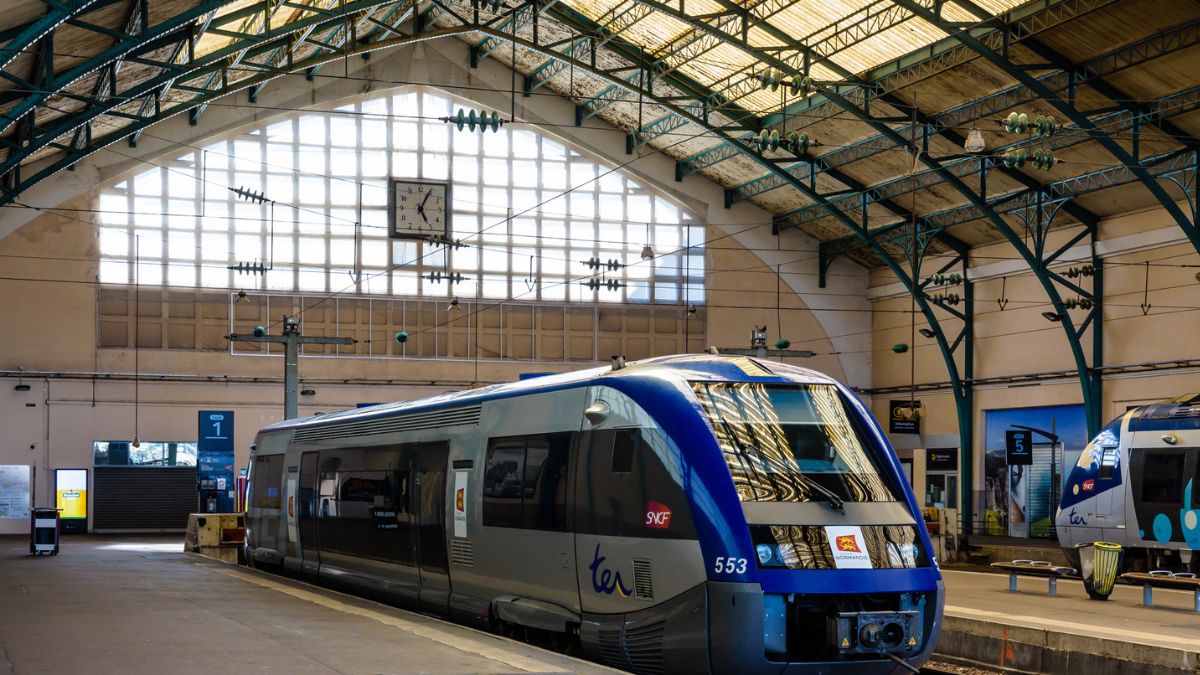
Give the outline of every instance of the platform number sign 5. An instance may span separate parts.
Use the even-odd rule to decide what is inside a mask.
[[[745,574],[748,562],[746,558],[729,556],[720,556],[715,559],[713,567],[714,573],[721,574]]]
[[[1009,429],[1005,431],[1006,449],[1006,457],[1008,466],[1027,465],[1032,465],[1032,445],[1031,432],[1026,429]]]

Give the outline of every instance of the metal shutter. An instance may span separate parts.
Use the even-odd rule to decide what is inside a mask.
[[[95,466],[93,493],[94,531],[146,530],[185,530],[189,514],[197,510],[197,473],[195,467],[143,467]]]

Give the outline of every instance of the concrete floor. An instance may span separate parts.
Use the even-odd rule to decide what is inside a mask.
[[[25,537],[0,537],[0,675],[36,673],[517,673],[614,673],[602,666],[373,602],[182,553],[180,537],[87,537],[66,537],[59,557],[30,557]]]
[[[1046,579],[1019,577],[1018,594],[1008,593],[1008,576],[1000,574],[943,570],[947,591],[946,616],[992,621],[1007,625],[1042,629],[1062,633],[1075,633],[1091,637],[1102,635],[1108,638],[1167,648],[1200,651],[1200,615],[1193,611],[1193,593],[1158,588],[1154,590],[1154,607],[1141,607],[1142,588],[1118,583],[1108,601],[1090,601],[1080,581],[1059,580],[1057,597],[1048,597]]]

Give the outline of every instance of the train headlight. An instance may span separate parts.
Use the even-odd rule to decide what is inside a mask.
[[[774,552],[772,546],[767,544],[758,544],[756,547],[756,552],[758,560],[761,565],[766,565],[771,561]]]

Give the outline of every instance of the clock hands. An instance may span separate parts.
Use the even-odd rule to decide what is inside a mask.
[[[432,190],[428,191],[425,196],[425,197],[417,208],[417,212],[426,223],[430,222],[425,214],[425,205],[428,201],[432,194]]]

